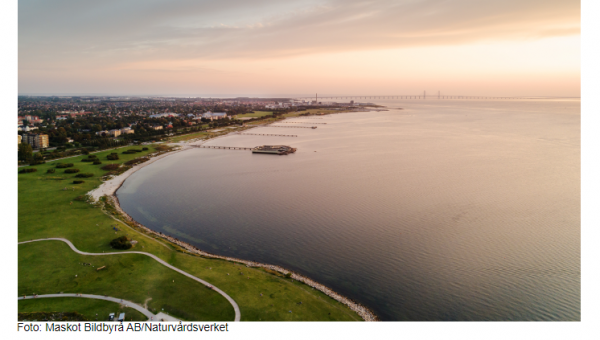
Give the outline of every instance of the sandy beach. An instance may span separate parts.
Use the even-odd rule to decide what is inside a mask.
[[[113,196],[123,183],[130,175],[144,167],[156,161],[172,154],[186,150],[190,148],[189,146],[183,146],[181,149],[163,154],[152,158],[148,161],[134,166],[130,169],[123,173],[108,180],[104,182],[97,188],[87,193],[96,201],[103,196]]]

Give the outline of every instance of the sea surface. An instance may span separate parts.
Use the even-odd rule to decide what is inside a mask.
[[[210,141],[207,145],[252,147],[265,144],[287,144],[299,149],[295,154],[284,156],[252,154],[248,151],[193,149],[169,156],[132,174],[117,193],[122,208],[147,227],[176,237],[212,253],[283,266],[314,279],[372,309],[383,320],[581,320],[580,223],[580,100],[423,100],[378,100],[390,111],[348,113],[288,120],[302,124],[275,124],[287,126],[307,126],[320,122],[317,129],[260,127],[247,133],[293,134],[299,137],[228,136]]]

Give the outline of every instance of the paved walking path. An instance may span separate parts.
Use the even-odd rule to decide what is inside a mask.
[[[82,255],[97,256],[109,255],[132,254],[140,254],[148,256],[154,259],[158,262],[167,267],[200,283],[211,288],[226,298],[230,302],[234,309],[235,313],[235,317],[234,321],[240,321],[241,315],[239,307],[235,301],[231,297],[221,290],[207,282],[171,265],[158,257],[150,253],[137,251],[118,252],[102,253],[91,253],[83,252],[77,249],[69,240],[62,238],[43,238],[45,239],[40,239],[20,242],[17,244],[21,244],[34,242],[52,240],[61,241],[67,243],[73,251],[77,253]],[[64,296],[67,294],[57,294],[60,296]],[[144,307],[137,305],[142,308]]]
[[[133,302],[113,297],[99,295],[83,294],[66,293],[64,294],[48,294],[32,296],[19,297],[18,300],[41,298],[71,297],[84,298],[104,300],[118,303],[122,304],[137,310],[146,316],[150,320],[159,321],[161,318],[155,315],[148,310],[144,308],[144,307]]]

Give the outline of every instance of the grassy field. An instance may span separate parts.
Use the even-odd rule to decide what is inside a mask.
[[[308,109],[304,111],[292,112],[283,115],[287,118],[291,117],[295,117],[308,113],[312,115],[328,114],[332,114],[345,112],[347,111],[320,108],[318,109]]]
[[[76,311],[91,321],[107,321],[110,313],[115,313],[115,319],[121,313],[125,313],[125,317],[126,321],[145,321],[148,319],[143,314],[132,308],[108,301],[82,298],[67,297],[65,298],[50,298],[23,300],[18,300],[19,312],[69,312]]]
[[[169,138],[169,142],[178,143],[176,142],[186,141],[194,139],[204,139],[212,137],[212,133],[208,132],[196,132],[183,135],[182,135]]]
[[[261,117],[265,116],[270,115],[274,112],[271,111],[254,111],[254,113],[241,114],[237,115],[237,118],[245,118],[243,117],[252,118]]]
[[[214,291],[195,281],[159,264],[149,257],[138,254],[127,254],[112,256],[85,256],[74,253],[65,243],[58,241],[22,244],[19,248],[19,276],[18,295],[47,294],[62,292],[104,295],[130,300],[142,304],[148,297],[153,299],[147,304],[150,310],[156,313],[164,308],[188,320],[233,320],[234,310],[223,297]],[[102,266],[107,266],[103,270],[95,271]],[[82,265],[87,262],[93,266]]]
[[[107,163],[120,163],[155,151],[151,145],[148,151],[129,155],[120,153],[129,147],[95,153],[104,164],[98,165],[80,161],[85,155],[62,161],[72,163],[83,173],[93,173],[95,177],[85,178],[84,184],[72,184],[75,174],[66,174],[62,168],[51,174],[46,173],[47,169],[54,168],[57,162],[34,166],[37,172],[18,175],[18,233],[19,241],[50,237],[62,237],[70,240],[81,251],[98,253],[113,251],[108,242],[119,236],[126,235],[139,242],[133,249],[153,253],[168,262],[219,287],[233,298],[240,307],[242,320],[361,320],[359,316],[343,305],[306,285],[254,268],[247,268],[231,262],[195,256],[178,251],[175,246],[138,231],[112,219],[101,206],[74,199],[85,194],[101,183],[100,176],[106,172],[99,168]],[[186,320],[233,320],[233,307],[221,295],[165,267],[145,256],[132,254],[95,257],[75,254],[65,243],[56,240],[19,245],[19,295],[35,293],[85,293],[115,296],[143,305],[147,298],[152,298],[147,306]],[[83,262],[107,266],[108,270],[97,272],[92,268],[79,265]],[[117,161],[106,161],[106,155],[116,151],[121,158]],[[35,302],[40,311],[48,311],[45,299]],[[117,225],[119,232],[112,230]]]

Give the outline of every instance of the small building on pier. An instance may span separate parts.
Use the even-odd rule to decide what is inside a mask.
[[[252,149],[252,153],[264,153],[269,154],[286,155],[290,153],[295,153],[296,149],[289,146],[281,145],[265,145],[261,146],[258,146]]]

